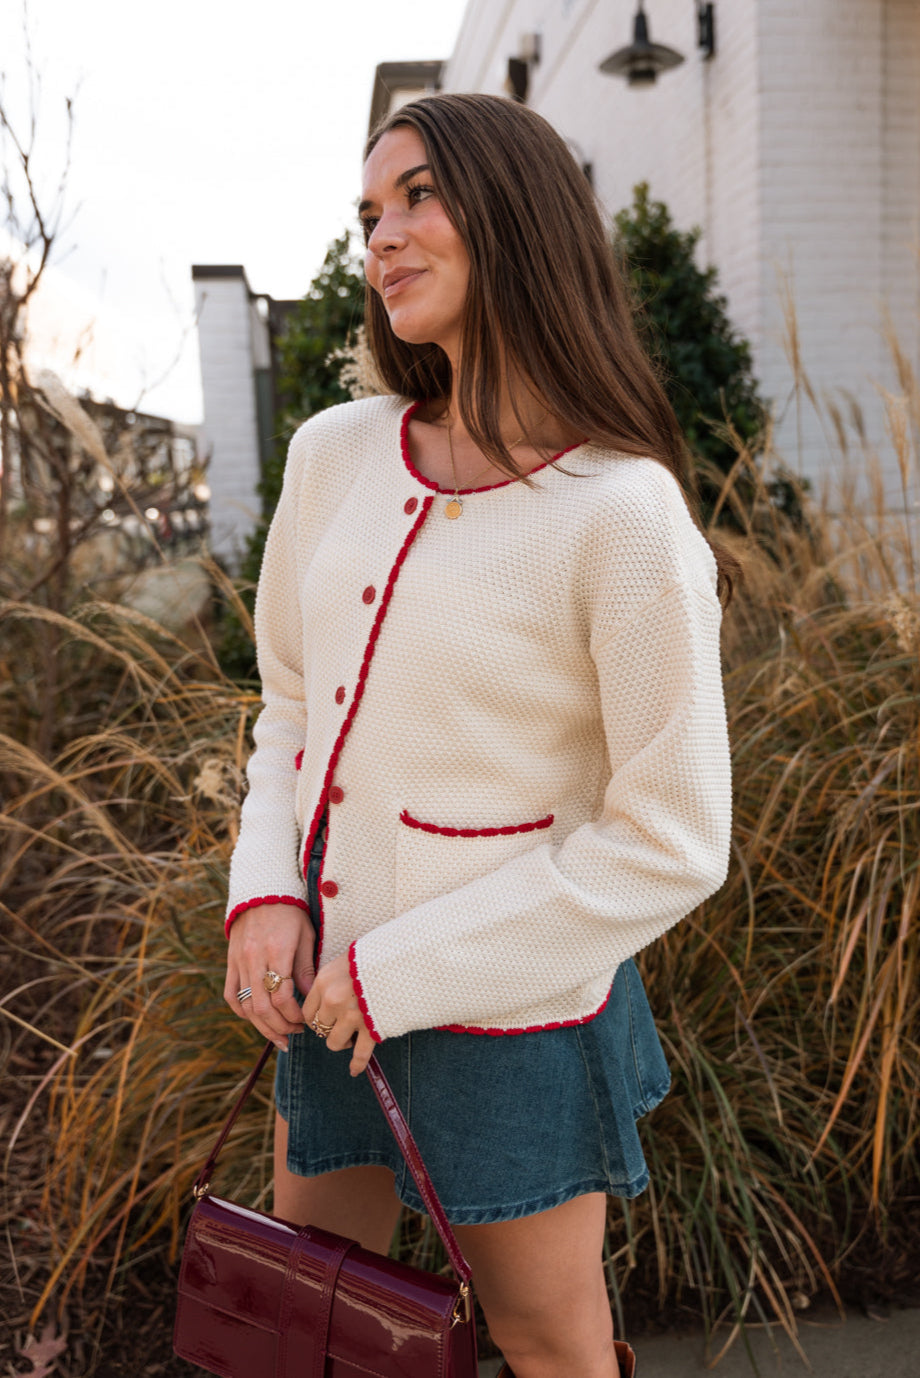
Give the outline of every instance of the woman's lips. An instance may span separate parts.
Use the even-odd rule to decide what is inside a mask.
[[[384,288],[384,298],[389,299],[410,286],[422,276],[425,270],[415,270],[413,272],[403,275],[387,284]]]

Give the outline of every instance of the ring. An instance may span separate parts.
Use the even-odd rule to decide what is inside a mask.
[[[240,1003],[244,1002],[247,998],[251,998],[252,994],[252,987],[247,987],[240,990],[237,994],[237,998]]]
[[[318,1016],[314,1016],[310,1023],[310,1027],[319,1038],[325,1039],[331,1032],[334,1027],[335,1021],[327,1025],[318,1020]]]
[[[262,979],[263,987],[268,994],[271,994],[280,987],[284,980],[289,979],[272,970],[267,970]]]

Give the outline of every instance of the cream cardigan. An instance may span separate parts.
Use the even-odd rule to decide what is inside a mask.
[[[280,899],[306,908],[304,860],[327,807],[328,835],[321,879],[321,961],[347,952],[367,1023],[378,1040],[429,1026],[498,1034],[586,1022],[604,1007],[618,964],[647,945],[719,887],[726,873],[730,825],[729,753],[721,681],[715,563],[670,474],[656,462],[581,445],[561,461],[576,477],[547,466],[535,473],[536,489],[514,481],[468,493],[459,521],[444,518],[445,495],[413,468],[405,441],[411,406],[388,396],[345,404],[310,419],[292,439],[281,498],[267,541],[256,606],[256,633],[264,699],[231,873],[228,924],[247,907]]]

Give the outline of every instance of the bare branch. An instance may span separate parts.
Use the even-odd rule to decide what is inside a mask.
[[[23,358],[25,312],[43,277],[62,224],[71,160],[74,113],[73,98],[65,99],[66,149],[54,192],[47,201],[42,192],[37,153],[41,96],[41,77],[34,59],[30,36],[28,4],[23,0],[22,11],[23,52],[22,70],[26,89],[26,114],[20,119],[13,116],[6,73],[0,72],[0,157],[3,161],[0,194],[10,245],[0,252],[0,553],[4,545],[14,443],[22,465],[28,448],[21,422],[21,407],[29,392]],[[68,534],[64,545],[69,550],[71,542]]]

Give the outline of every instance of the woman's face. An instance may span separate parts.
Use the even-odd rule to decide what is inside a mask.
[[[464,244],[446,213],[433,186],[423,142],[414,128],[398,127],[383,135],[365,163],[362,197],[359,213],[366,239],[365,272],[368,283],[381,296],[393,330],[399,338],[411,344],[433,343],[441,346],[456,366],[459,355],[460,333],[469,279],[469,260]]]

